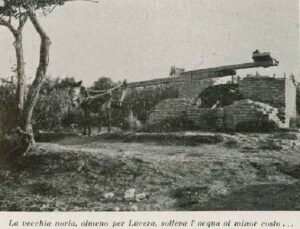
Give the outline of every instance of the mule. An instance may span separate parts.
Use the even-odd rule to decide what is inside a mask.
[[[121,107],[127,92],[126,87],[126,81],[124,81],[123,84],[107,90],[99,91],[95,91],[89,90],[84,87],[80,84],[77,83],[74,89],[73,102],[74,106],[79,107],[82,112],[83,135],[91,135],[93,123],[93,120],[96,120],[96,126],[98,126],[98,132],[101,132],[103,125],[105,120],[107,124],[107,131],[111,133],[112,112],[112,108],[119,108]],[[113,91],[119,89],[117,88],[121,88],[122,92],[120,100],[114,100],[112,95]]]

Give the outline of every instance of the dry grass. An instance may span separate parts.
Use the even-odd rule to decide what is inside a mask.
[[[40,143],[35,152],[29,155],[14,168],[0,168],[0,209],[13,211],[91,211],[132,210],[134,204],[140,211],[157,210],[300,210],[299,188],[300,170],[299,143],[292,140],[273,141],[272,135],[264,134],[238,134],[231,136],[223,135],[224,142],[196,145],[172,144],[172,140],[168,144],[152,141],[139,141],[123,142],[122,139],[70,136],[54,143]],[[130,201],[124,200],[124,192],[132,187],[138,193],[145,193],[148,198],[138,201]],[[105,199],[105,193],[114,193],[113,197]]]

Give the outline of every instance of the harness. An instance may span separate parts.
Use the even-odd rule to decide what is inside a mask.
[[[102,104],[100,109],[101,111],[105,111],[112,108],[112,103],[116,103],[119,105],[117,106],[122,106],[122,104],[124,100],[127,93],[126,81],[124,81],[124,83],[118,85],[112,88],[105,90],[95,90],[85,89],[86,95],[81,101],[80,104],[83,110],[88,110],[91,102],[95,100],[96,99],[106,96],[108,96],[108,97],[107,101]],[[122,94],[120,100],[114,100],[112,99],[112,95],[113,91],[120,89],[122,87],[124,87],[123,91],[122,89]],[[98,93],[100,94],[93,95],[89,95],[92,93]]]
[[[86,89],[86,90],[88,94],[86,98],[82,99],[84,100],[93,101],[93,100],[104,96],[109,94],[111,98],[112,96],[112,92],[124,86],[123,84],[120,84],[110,89],[106,90],[94,90]],[[125,95],[123,96],[124,91],[126,94],[126,89],[123,89],[122,95],[121,99],[124,100]],[[89,93],[100,93],[92,96]]]

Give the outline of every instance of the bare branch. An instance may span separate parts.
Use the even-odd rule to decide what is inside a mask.
[[[11,23],[3,18],[0,18],[0,25],[7,27],[12,33],[15,37],[19,34],[18,33],[16,29],[15,29]]]
[[[6,79],[2,78],[0,78],[0,81],[3,83],[13,84],[14,83],[13,80],[10,81]]]
[[[19,17],[19,25],[17,31],[20,32],[21,32],[28,18],[28,15],[26,14],[22,15]]]
[[[48,35],[46,33],[40,24],[40,22],[38,20],[36,15],[31,7],[27,6],[26,9],[27,7],[27,12],[30,19],[35,29],[42,39],[49,39]]]

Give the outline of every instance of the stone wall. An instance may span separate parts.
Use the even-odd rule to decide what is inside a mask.
[[[293,81],[290,77],[286,78],[274,78],[263,76],[249,76],[251,77],[246,77],[238,82],[239,89],[244,98],[268,104],[277,108],[278,108],[278,114],[281,120],[285,125],[285,127],[289,127],[290,119],[296,117],[296,87]]]
[[[187,98],[180,98],[176,99],[170,99],[164,100],[157,104],[154,109],[151,113],[147,124],[153,124],[158,123],[170,118],[176,118],[184,116],[188,120],[193,121],[196,127],[203,130],[223,130],[223,108],[212,109],[204,108],[200,108],[194,104],[194,100]]]
[[[170,118],[176,118],[184,116],[188,120],[193,121],[194,125],[201,130],[211,130],[215,131],[230,130],[236,130],[239,126],[251,123],[274,122],[279,127],[284,127],[285,124],[281,121],[278,115],[278,109],[269,105],[262,103],[249,100],[242,100],[234,102],[232,105],[221,108],[216,108],[212,109],[208,108],[201,108],[195,105],[192,99],[177,98],[179,99],[170,99],[162,101],[158,104],[156,106],[154,110],[150,115],[150,119],[148,120],[148,124],[153,124],[158,123]]]
[[[202,108],[195,106],[191,106],[187,111],[187,119],[193,121],[196,127],[202,130],[213,130],[211,131],[218,130],[224,130],[223,118],[224,116],[224,110],[221,108],[210,109],[208,108]]]
[[[175,99],[167,99],[160,102],[155,106],[153,110],[150,114],[148,122],[150,124],[152,124],[160,122],[168,118],[174,118],[179,117],[185,114],[188,109],[192,106],[193,100],[188,98],[179,98]]]
[[[204,73],[200,75],[190,76],[185,76],[183,83],[180,85],[179,90],[179,97],[186,98],[194,98],[198,97],[201,92],[208,87],[220,84],[225,84],[230,81],[232,77],[230,76],[223,77],[219,78],[208,78],[211,77],[216,73]]]
[[[263,76],[250,76],[237,81],[240,93],[243,95],[244,100],[234,102],[232,105],[221,108],[214,109],[206,108],[201,108],[195,105],[195,100],[202,91],[208,87],[220,84],[224,84],[230,81],[231,77],[215,78],[209,78],[211,73],[205,73],[207,78],[202,73],[201,77],[197,76],[185,76],[183,83],[179,87],[179,98],[161,101],[150,115],[149,123],[154,123],[159,122],[167,118],[171,118],[178,117],[185,114],[188,119],[193,121],[198,128],[202,129],[206,129],[223,130],[221,129],[234,130],[241,123],[267,121],[272,121],[280,127],[289,127],[291,119],[296,117],[296,87],[294,81],[290,78],[274,78]]]
[[[265,122],[265,123],[273,121],[278,127],[285,127],[285,123],[282,122],[278,114],[278,109],[274,107],[267,104],[253,101],[249,100],[239,100],[241,101],[236,101],[231,105],[224,107],[224,118],[223,116],[224,124],[224,129],[229,130],[235,130],[243,125],[253,123],[253,124]],[[256,127],[259,128],[259,126]]]
[[[255,101],[257,101],[271,105],[278,108],[285,106],[285,78],[277,78],[279,79],[269,77],[261,76],[249,76],[251,77],[246,77],[238,81],[239,90],[245,99],[249,99]]]

